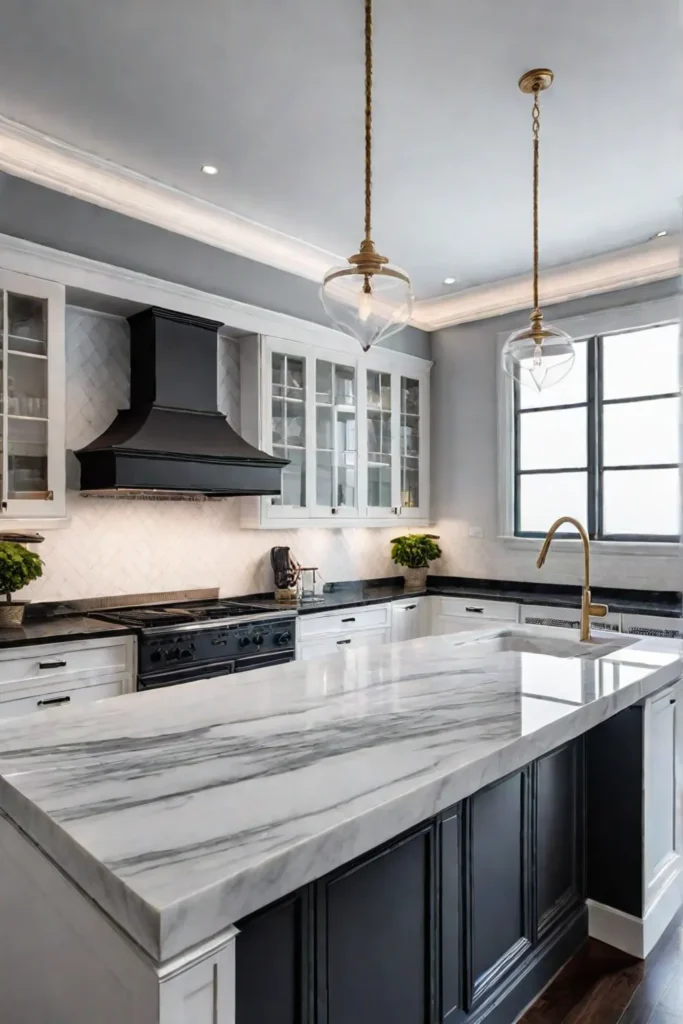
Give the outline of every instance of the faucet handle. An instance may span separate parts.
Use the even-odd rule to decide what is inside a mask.
[[[604,604],[597,604],[589,603],[588,610],[589,616],[596,617],[605,617],[609,610],[608,606]]]

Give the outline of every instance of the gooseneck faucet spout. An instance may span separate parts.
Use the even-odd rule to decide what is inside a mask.
[[[590,584],[590,544],[588,535],[583,525],[576,519],[570,516],[564,516],[557,519],[551,526],[546,536],[536,562],[539,569],[544,565],[551,542],[558,528],[565,523],[573,525],[579,533],[583,544],[584,554],[584,582],[582,590],[580,635],[581,641],[590,642],[590,616],[603,617],[608,613],[608,606],[601,604],[595,604],[591,603]]]

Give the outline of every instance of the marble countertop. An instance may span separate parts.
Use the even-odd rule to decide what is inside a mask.
[[[419,639],[170,688],[0,723],[0,809],[153,958],[161,962],[433,815],[654,692],[680,676],[681,642],[646,638],[619,650],[591,648],[592,661],[574,656],[579,647],[572,631],[516,627]],[[499,649],[519,636],[517,649]]]

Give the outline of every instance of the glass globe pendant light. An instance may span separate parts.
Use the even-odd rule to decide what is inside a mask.
[[[539,392],[558,383],[571,371],[575,358],[575,352],[571,337],[559,327],[543,324],[543,315],[539,306],[539,241],[538,223],[539,219],[539,141],[540,119],[539,94],[551,86],[554,76],[550,69],[535,69],[524,74],[519,81],[519,89],[526,94],[532,94],[534,98],[532,113],[533,151],[533,307],[530,317],[530,325],[512,333],[507,340],[502,351],[502,368],[514,380]]]
[[[320,291],[322,304],[328,316],[337,328],[357,339],[365,351],[373,345],[404,327],[409,320],[413,309],[413,297],[411,283],[408,274],[398,267],[390,264],[387,258],[377,253],[372,237],[372,80],[373,73],[372,25],[372,0],[365,0],[365,234],[358,253],[349,257],[346,264],[332,268],[325,274]]]

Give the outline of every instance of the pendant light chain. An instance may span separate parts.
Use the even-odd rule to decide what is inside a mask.
[[[533,151],[533,312],[530,320],[540,322],[542,316],[539,306],[539,286],[538,282],[539,274],[539,144],[540,122],[539,87],[535,86],[533,91],[534,101],[532,112]]]
[[[365,241],[371,241],[372,193],[372,97],[373,75],[373,27],[372,0],[365,0]]]

